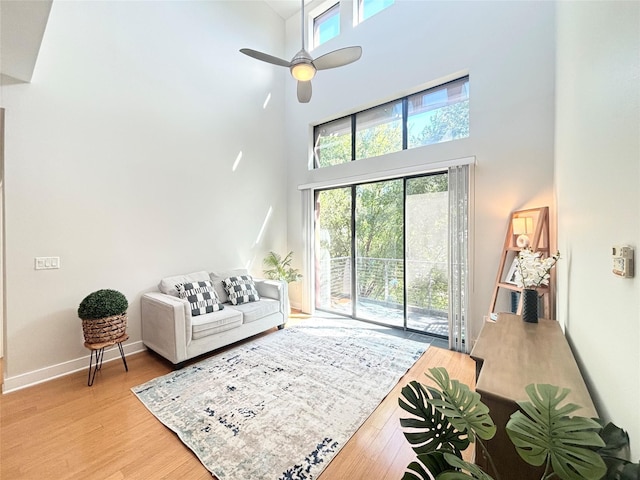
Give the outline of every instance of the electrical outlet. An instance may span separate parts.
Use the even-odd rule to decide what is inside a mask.
[[[35,270],[52,269],[60,269],[60,257],[35,257]]]

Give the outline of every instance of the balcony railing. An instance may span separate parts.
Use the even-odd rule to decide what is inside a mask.
[[[430,316],[446,317],[448,310],[448,278],[446,262],[437,262],[417,261],[383,258],[357,257],[356,268],[358,273],[356,289],[359,302],[371,302],[391,309],[402,310],[403,306],[405,265],[407,269],[407,311]],[[351,293],[351,257],[337,257],[320,264],[320,305],[326,308],[330,308],[350,300]]]

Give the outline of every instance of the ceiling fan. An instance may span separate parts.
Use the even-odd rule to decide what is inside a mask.
[[[317,70],[323,70],[343,66],[356,61],[361,57],[362,49],[360,46],[355,46],[347,47],[332,51],[317,58],[313,59],[309,53],[305,50],[305,27],[304,0],[302,0],[301,14],[302,20],[302,49],[289,61],[264,53],[255,50],[244,48],[239,50],[244,54],[256,59],[279,66],[289,67],[292,77],[297,80],[297,98],[300,103],[308,103],[312,95],[312,90],[311,81],[315,75]]]

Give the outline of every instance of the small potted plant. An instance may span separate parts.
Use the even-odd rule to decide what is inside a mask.
[[[121,292],[110,289],[103,289],[94,292],[85,297],[79,305],[77,313],[82,322],[84,337],[86,343],[93,344],[113,342],[121,338],[126,333],[128,300]]]
[[[262,270],[267,279],[285,281],[288,285],[301,279],[302,277],[298,270],[293,268],[291,265],[293,255],[293,251],[290,251],[284,258],[276,252],[271,251],[263,260],[263,265],[266,269]],[[288,311],[291,311],[290,300],[287,294]],[[287,290],[289,291],[292,289],[288,287]]]
[[[291,266],[293,251],[290,251],[284,258],[280,255],[272,251],[263,259],[263,265],[268,268],[263,271],[266,277],[273,280],[283,280],[289,283],[297,281],[302,278],[302,276],[297,269],[292,268]]]

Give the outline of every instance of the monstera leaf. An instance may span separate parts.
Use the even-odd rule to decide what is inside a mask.
[[[428,378],[434,381],[441,390],[441,398],[436,398],[435,394],[440,392],[432,387],[427,387],[433,398],[427,401],[443,414],[458,431],[467,433],[470,442],[475,442],[475,437],[485,440],[489,440],[495,435],[496,427],[490,416],[488,407],[481,402],[479,394],[470,390],[468,386],[456,380],[451,380],[445,368],[437,367],[428,370],[432,375],[426,374]]]
[[[416,462],[412,462],[407,468],[412,471],[404,473],[402,480],[430,480],[434,478],[438,480],[493,480],[493,478],[482,471],[477,465],[465,461],[454,454],[444,451],[438,451],[419,455]]]
[[[446,471],[440,475],[437,476],[437,480],[466,480],[470,479],[485,480],[493,480],[493,478],[484,472],[481,468],[474,464],[465,461],[457,456],[446,453],[444,453],[444,458],[447,463],[459,471]]]
[[[630,455],[630,442],[627,432],[612,423],[607,423],[599,434],[606,445],[596,451],[603,459],[607,468],[607,473],[604,478],[607,480],[635,480],[640,479],[640,464],[629,461]]]
[[[569,389],[543,384],[538,385],[530,384],[525,389],[531,401],[517,402],[524,413],[518,411],[512,414],[506,427],[507,433],[520,456],[529,464],[539,466],[546,462],[551,465],[556,475],[564,480],[598,480],[606,473],[606,467],[601,457],[588,447],[602,447],[604,443],[597,432],[602,427],[594,420],[580,416],[569,417],[568,415],[580,408],[574,404],[559,406],[569,393]]]
[[[430,404],[429,394],[424,386],[416,381],[412,381],[401,390],[401,395],[398,400],[400,407],[416,418],[404,418],[400,419],[401,426],[407,429],[403,433],[415,452],[419,455],[442,449],[450,450],[457,455],[461,455],[461,451],[467,448],[469,443],[466,435],[456,431],[443,415]],[[431,393],[433,399],[441,399],[440,394],[436,391]]]
[[[406,469],[411,470],[404,473],[402,480],[430,480],[437,477],[440,473],[454,470],[444,458],[444,453],[440,451],[434,451],[432,452],[418,455],[416,461],[410,463]],[[455,458],[459,458],[454,455],[452,455]]]

